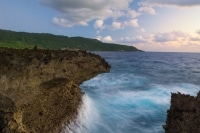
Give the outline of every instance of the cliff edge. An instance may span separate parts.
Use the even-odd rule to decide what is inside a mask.
[[[171,104],[170,108],[167,113],[167,118],[166,125],[163,126],[165,130],[165,133],[199,133],[200,131],[200,91],[196,97],[179,93],[178,94],[172,93],[171,98]]]
[[[0,119],[0,132],[5,133],[51,133],[49,132],[55,133],[60,132],[63,123],[68,123],[76,117],[78,107],[81,102],[82,93],[79,86],[82,82],[91,78],[100,73],[108,72],[110,68],[106,61],[99,56],[83,51],[75,51],[59,50],[59,51],[35,49],[30,50],[28,49],[23,49],[19,50],[13,49],[0,48]]]

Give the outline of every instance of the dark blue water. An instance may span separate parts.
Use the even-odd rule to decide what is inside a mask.
[[[72,123],[69,127],[66,128],[66,132],[79,133],[165,133],[162,127],[165,123],[167,110],[170,108],[170,102],[171,92],[179,92],[195,96],[200,89],[200,54],[190,53],[161,53],[139,52],[95,52],[102,56],[112,67],[110,73],[101,74],[94,78],[83,83],[81,87],[85,94],[83,98],[83,104],[80,110],[76,124]]]

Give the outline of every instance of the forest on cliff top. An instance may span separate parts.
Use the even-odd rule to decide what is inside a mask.
[[[6,30],[1,30],[0,28],[0,47],[17,48],[17,49],[26,48],[32,48],[36,46],[40,48],[55,50],[60,49],[77,49],[91,51],[141,51],[135,47],[131,46],[117,44],[109,43],[104,43],[96,39],[93,39],[81,37],[71,37],[59,35],[55,35],[47,33],[36,33],[18,32]]]

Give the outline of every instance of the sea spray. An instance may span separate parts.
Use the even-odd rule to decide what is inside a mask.
[[[77,118],[73,121],[67,126],[66,127],[62,132],[63,133],[94,133],[91,131],[95,130],[95,127],[93,126],[96,126],[95,122],[100,122],[100,117],[98,113],[98,110],[96,109],[94,104],[90,97],[86,94],[84,94],[82,98],[82,105],[81,103],[80,107],[78,111],[78,115]]]

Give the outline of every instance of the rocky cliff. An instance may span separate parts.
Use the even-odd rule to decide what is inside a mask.
[[[105,61],[105,60],[98,56],[84,51],[55,51],[34,49],[32,50],[25,49],[19,50],[1,48],[0,51],[0,118],[0,132],[7,133],[51,133],[49,132],[55,133],[59,132],[63,123],[68,123],[76,116],[78,107],[81,102],[82,93],[79,86],[82,82],[96,76],[97,74],[109,71],[110,67]]]
[[[167,118],[166,125],[164,125],[165,132],[168,133],[200,133],[200,91],[196,97],[179,93],[177,94],[173,93],[171,97],[171,106],[167,113],[168,113]]]

